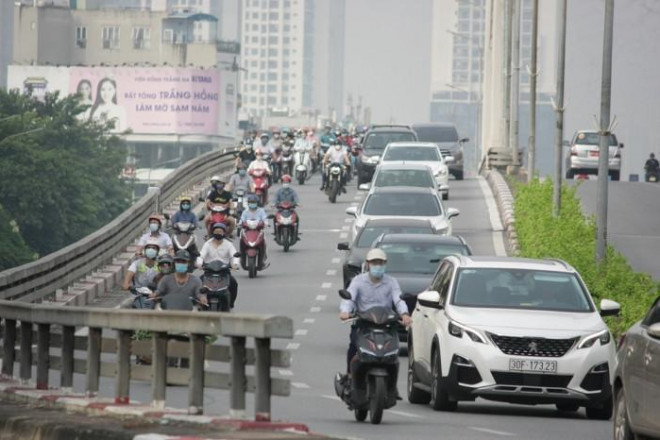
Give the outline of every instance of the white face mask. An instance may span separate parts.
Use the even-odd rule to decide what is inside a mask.
[[[284,188],[288,188],[290,187],[290,183],[283,183],[282,186]]]
[[[341,148],[341,145],[335,145],[335,148],[338,152]]]

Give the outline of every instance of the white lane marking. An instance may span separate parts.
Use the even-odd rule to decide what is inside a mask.
[[[401,411],[393,410],[388,410],[388,413],[398,415],[405,417],[414,418],[424,418],[423,416],[410,413]]]
[[[328,282],[324,282],[323,284],[322,282],[321,288],[326,289],[330,289],[332,287],[332,283]]]
[[[300,346],[302,344],[298,343],[293,342],[289,343],[288,343],[286,347],[287,350],[297,350]]]
[[[335,269],[330,269],[326,271],[326,275],[329,276],[335,276],[337,274],[337,270]]]
[[[362,198],[362,196],[360,195],[355,195],[354,198],[354,200],[361,200]]]
[[[299,329],[295,331],[295,336],[306,336],[308,332],[308,330],[306,329]]]
[[[352,218],[347,218],[343,221],[346,223],[351,223],[355,220]]]
[[[311,307],[310,310],[311,313],[319,313],[321,311],[321,307],[320,307],[314,306],[316,307]]]
[[[291,386],[298,389],[310,389],[310,386],[304,383],[292,382],[291,381]]]
[[[485,179],[481,176],[479,176],[478,181],[484,196],[488,211],[492,230],[493,245],[496,256],[507,256],[504,244],[503,233],[502,235],[503,227],[499,216],[499,212],[491,189]]]
[[[344,231],[349,231],[351,227],[350,225],[345,225],[340,228]]]
[[[327,295],[317,295],[315,299],[317,300],[315,301],[326,301],[327,299]]]
[[[321,395],[320,397],[331,400],[340,400],[339,397],[331,395]]]
[[[303,324],[311,324],[315,323],[315,318],[306,318],[303,320]]]
[[[293,376],[293,372],[290,370],[285,370],[282,369],[278,370],[278,373],[283,376]]]
[[[339,264],[341,262],[341,258],[333,258],[331,261],[332,264]]]
[[[507,432],[494,430],[486,428],[474,427],[468,427],[469,429],[481,432],[498,435],[503,436],[516,436],[516,434]]]
[[[345,239],[348,238],[348,234],[347,232],[343,232],[339,234],[339,236],[341,239]]]

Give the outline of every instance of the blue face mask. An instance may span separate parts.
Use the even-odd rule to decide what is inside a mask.
[[[383,277],[386,271],[386,266],[382,265],[383,266],[370,266],[369,271],[370,275],[375,278],[379,279]]]
[[[145,251],[145,256],[150,259],[154,259],[157,256],[158,252],[158,251],[152,248],[147,248]]]
[[[186,263],[175,263],[175,271],[178,273],[186,273],[188,269],[188,264]]]
[[[153,232],[157,232],[159,229],[159,224],[157,223],[151,223],[150,222],[149,227],[152,233]]]
[[[191,207],[191,205],[187,203],[183,203],[182,205],[181,203],[181,209],[184,211],[189,211]]]
[[[249,204],[248,205],[249,209],[252,209],[253,210],[257,208],[257,204],[251,203]]]
[[[242,177],[246,175],[246,170],[242,169],[238,171],[239,176],[241,176]]]

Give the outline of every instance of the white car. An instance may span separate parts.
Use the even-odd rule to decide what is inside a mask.
[[[601,316],[619,314],[619,303],[602,299],[599,313],[581,277],[571,266],[561,260],[538,260],[502,257],[481,257],[452,255],[443,260],[428,290],[419,294],[409,333],[408,399],[412,403],[430,403],[435,410],[456,410],[458,401],[480,398],[520,404],[555,404],[558,410],[572,412],[585,406],[587,417],[595,419],[609,419],[612,411],[612,382],[615,364],[615,342]]]
[[[378,187],[371,189],[361,204],[357,207],[350,207],[345,210],[346,214],[356,217],[352,227],[352,237],[356,236],[359,229],[363,227],[369,219],[380,218],[392,218],[409,217],[429,220],[436,234],[445,235],[452,235],[451,219],[460,214],[460,210],[453,208],[445,209],[436,190],[429,188],[398,186],[390,187]]]
[[[422,164],[393,162],[378,165],[375,171],[371,182],[362,184],[357,188],[361,190],[368,190],[379,187],[405,186],[409,186],[425,188],[430,188],[436,191],[440,190],[434,176],[431,168]]]
[[[393,163],[404,164],[413,163],[426,165],[431,169],[439,189],[442,194],[443,200],[448,200],[449,196],[449,172],[447,164],[453,160],[452,156],[443,157],[439,149],[435,143],[423,142],[395,142],[387,145],[385,150],[381,159],[381,164],[388,164]]]

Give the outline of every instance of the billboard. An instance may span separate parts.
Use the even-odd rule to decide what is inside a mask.
[[[115,125],[114,132],[120,132],[129,129],[138,134],[189,134],[233,137],[236,123],[236,93],[233,73],[212,69],[160,67],[64,67],[42,66],[8,66],[8,88],[15,88],[38,97],[48,92],[58,91],[62,94],[79,94],[82,103],[88,106],[81,118],[100,121],[113,121]]]

